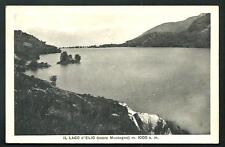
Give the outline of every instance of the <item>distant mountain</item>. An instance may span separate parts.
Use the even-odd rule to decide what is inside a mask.
[[[186,19],[182,21],[165,23],[155,27],[145,32],[141,35],[131,40],[127,41],[123,44],[121,46],[142,47],[190,47],[205,48],[209,48],[210,46],[210,15],[209,13],[205,13],[197,16],[194,16]]]
[[[34,60],[38,59],[40,54],[58,53],[62,51],[56,47],[51,45],[47,45],[46,42],[40,40],[32,35],[26,33],[21,31],[22,30],[15,30],[14,33],[14,51],[17,56],[27,60]]]
[[[177,33],[187,30],[194,21],[200,17],[198,16],[192,16],[194,17],[190,17],[182,21],[174,22],[170,22],[159,25],[149,30],[142,34],[144,35],[155,32],[170,32]]]

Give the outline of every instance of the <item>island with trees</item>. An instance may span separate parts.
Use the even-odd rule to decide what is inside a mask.
[[[60,57],[60,61],[56,63],[59,64],[64,65],[77,63],[78,64],[79,64],[81,60],[81,56],[79,54],[75,54],[74,59],[73,59],[72,55],[68,55],[66,51],[65,51],[61,53]]]

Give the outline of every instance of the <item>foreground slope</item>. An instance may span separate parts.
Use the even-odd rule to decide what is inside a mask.
[[[180,129],[180,127],[173,123],[162,119],[159,115],[137,112],[135,112],[124,103],[101,97],[96,97],[89,94],[78,94],[60,89],[43,80],[38,79],[32,76],[28,76],[17,71],[15,74],[15,134],[17,135],[44,134],[46,135],[55,134],[106,134],[110,135],[117,134],[123,135],[124,134],[159,134],[163,135],[172,134],[188,134],[187,131]]]

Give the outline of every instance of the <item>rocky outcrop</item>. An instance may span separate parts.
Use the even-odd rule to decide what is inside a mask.
[[[157,115],[153,114],[144,113],[138,112],[133,111],[126,103],[119,103],[123,106],[127,108],[128,112],[128,114],[130,118],[136,126],[141,133],[142,134],[155,135],[155,134],[159,135],[159,134],[163,135],[167,135],[172,134],[172,133],[166,121]]]
[[[36,70],[40,68],[47,68],[51,66],[47,63],[43,62],[38,63],[38,62],[34,60],[32,61],[27,63],[26,65],[27,69]]]
[[[79,54],[75,54],[74,58],[73,60],[72,55],[68,55],[66,51],[65,51],[61,53],[60,57],[60,61],[56,63],[59,64],[65,65],[69,64],[80,63],[81,57]]]
[[[40,63],[35,60],[29,61],[22,59],[15,55],[14,57],[15,65],[14,63],[15,69],[15,71],[24,72],[26,70],[36,70],[40,68],[47,68],[51,66],[52,65],[48,65],[50,64],[44,62],[40,62]]]

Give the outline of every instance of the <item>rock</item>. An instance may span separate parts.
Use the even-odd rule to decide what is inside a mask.
[[[158,135],[163,134],[165,135],[172,134],[172,133],[165,120],[164,120],[157,115],[153,114],[143,113],[139,112],[134,115],[136,119],[140,119],[141,123],[139,123],[139,126],[144,133],[152,135]]]
[[[65,51],[61,53],[60,57],[60,61],[57,63],[64,64],[68,64],[69,62],[69,57],[67,53],[67,51],[66,53]]]
[[[141,134],[160,135],[158,134],[163,135],[161,134],[165,135],[172,134],[172,133],[168,125],[165,120],[164,120],[160,117],[158,115],[145,113],[137,112],[133,111],[126,103],[118,103],[121,105],[127,108],[128,114],[130,118],[134,123],[137,126],[138,130],[142,132]]]
[[[112,116],[117,117],[119,117],[119,115],[115,113],[113,113]]]
[[[75,58],[73,60],[72,55],[68,55],[66,51],[65,51],[61,53],[60,57],[60,61],[56,63],[58,64],[65,65],[69,64],[80,63],[81,57],[79,54],[77,54],[73,57]]]
[[[51,66],[47,63],[42,62],[40,63],[39,63],[35,60],[33,60],[27,64],[26,67],[27,69],[36,70],[39,68],[47,68]]]

